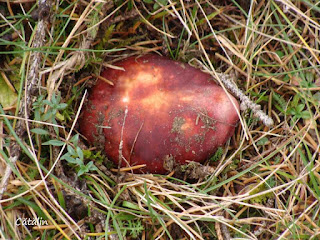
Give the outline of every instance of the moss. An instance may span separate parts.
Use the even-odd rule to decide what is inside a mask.
[[[271,192],[269,192],[250,199],[249,201],[250,203],[254,203],[265,204],[269,198],[273,196],[273,193]],[[268,186],[267,188],[266,184],[261,184],[261,185],[252,191],[251,190],[250,195],[254,195],[264,191],[268,190]],[[258,183],[259,185],[259,182]]]

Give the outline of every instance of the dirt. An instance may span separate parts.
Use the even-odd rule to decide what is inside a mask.
[[[186,179],[193,179],[197,180],[199,179],[203,179],[210,175],[214,172],[214,168],[213,168],[210,166],[206,166],[201,164],[197,162],[193,162],[193,161],[189,163],[184,165],[176,166],[175,171],[178,176],[180,175],[184,177]]]
[[[104,135],[103,132],[103,128],[100,126],[103,126],[105,121],[105,116],[102,112],[98,112],[96,130],[96,132],[92,133],[92,134],[94,138],[95,146],[98,148],[96,149],[102,150],[104,149],[106,140]]]
[[[216,124],[216,120],[215,120],[208,115],[207,110],[203,109],[202,109],[197,112],[197,116],[196,125],[200,124],[199,123],[199,118],[204,125],[200,128],[210,129],[215,131],[216,130],[215,126]]]
[[[174,170],[175,166],[177,165],[175,160],[173,156],[170,154],[171,155],[166,155],[163,160],[163,165],[164,169],[170,172]]]
[[[186,122],[184,118],[182,117],[175,117],[173,123],[171,131],[171,133],[177,133],[181,134],[182,132],[181,128],[184,123]]]
[[[163,160],[163,165],[165,169],[169,172],[175,171],[175,175],[179,178],[190,179],[196,180],[201,179],[203,179],[210,175],[214,172],[214,168],[210,166],[205,166],[197,162],[192,161],[187,164],[183,165],[179,165],[175,160],[174,156],[170,154],[171,155],[166,155]]]
[[[116,110],[118,109],[113,109],[113,111],[112,109],[108,115],[108,121],[107,119],[108,125],[113,119],[118,118],[123,115],[125,111],[122,109],[120,109]]]

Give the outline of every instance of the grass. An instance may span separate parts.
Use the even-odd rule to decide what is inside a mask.
[[[319,239],[320,233],[319,202],[320,198],[319,131],[319,23],[319,7],[316,1],[195,1],[151,0],[127,1],[102,2],[58,1],[51,9],[50,23],[45,30],[45,41],[38,47],[34,46],[38,22],[35,18],[36,2],[16,4],[0,0],[0,167],[2,179],[6,165],[13,169],[7,187],[0,201],[0,239],[9,239],[235,239]],[[236,77],[236,84],[253,102],[261,105],[263,111],[275,121],[272,127],[265,127],[250,109],[241,112],[241,121],[229,143],[204,164],[211,168],[213,173],[205,178],[195,180],[169,175],[118,173],[98,150],[88,145],[78,132],[77,121],[91,82],[103,67],[103,62],[111,65],[118,59],[151,52],[158,53],[176,60],[186,62],[211,74],[224,73]],[[40,81],[37,85],[25,134],[21,137],[17,131],[18,124],[25,115],[19,115],[19,105],[24,102],[24,85],[29,82],[32,57],[37,51],[41,56],[39,67]],[[22,153],[13,165],[10,143],[19,144]],[[38,219],[49,224],[16,224],[21,220]]]

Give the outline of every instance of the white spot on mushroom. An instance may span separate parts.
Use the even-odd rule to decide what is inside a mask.
[[[123,99],[122,97],[122,102],[127,103],[129,102],[129,97],[124,97]]]

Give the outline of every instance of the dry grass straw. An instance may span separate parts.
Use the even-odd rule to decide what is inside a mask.
[[[214,173],[206,178],[190,182],[168,176],[131,174],[131,169],[113,169],[113,173],[98,163],[99,171],[87,174],[83,180],[87,187],[84,192],[76,182],[70,182],[71,176],[61,180],[55,177],[60,160],[75,133],[76,122],[86,95],[84,94],[73,109],[75,114],[69,122],[56,124],[26,118],[29,124],[60,126],[59,136],[52,130],[50,137],[65,142],[62,146],[51,148],[45,164],[40,157],[44,147],[37,143],[33,134],[28,127],[28,138],[21,140],[28,150],[34,162],[18,158],[15,175],[10,178],[5,196],[1,201],[1,238],[25,239],[33,234],[48,234],[53,239],[81,239],[87,236],[97,236],[118,239],[131,238],[136,230],[141,239],[229,239],[233,238],[252,239],[318,239],[320,234],[319,203],[320,168],[319,155],[320,140],[319,131],[319,70],[319,7],[308,1],[249,1],[240,5],[235,1],[227,1],[225,6],[216,1],[170,1],[151,3],[147,1],[123,1],[118,5],[108,2],[78,2],[65,9],[64,14],[74,21],[57,54],[42,54],[43,64],[39,76],[43,81],[38,87],[49,99],[68,84],[63,82],[77,69],[97,64],[88,60],[104,58],[108,67],[115,61],[129,56],[150,52],[161,53],[194,65],[209,73],[228,91],[221,77],[232,76],[235,85],[250,99],[261,106],[265,118],[274,120],[274,126],[266,127],[255,116],[255,112],[249,109],[239,113],[241,123],[218,161],[205,163],[214,168]],[[72,218],[61,197],[68,195],[79,198],[79,205],[90,206],[86,217]],[[15,225],[18,218],[37,218],[41,212],[50,225],[28,227]],[[13,139],[1,119],[22,119],[9,114],[0,116],[0,145],[4,154],[7,150],[4,144],[3,132]],[[89,51],[99,46],[98,28],[110,36],[102,47],[110,46],[109,53]],[[48,46],[59,39],[50,39],[58,23],[54,23],[47,32]],[[15,23],[5,19],[4,24],[16,31]],[[73,81],[74,86],[82,86],[88,78]],[[8,164],[5,156],[0,155],[3,166]],[[61,97],[66,103],[71,95],[66,94]],[[93,208],[103,215],[93,216]],[[32,66],[29,58],[25,58],[27,66]],[[78,51],[67,50],[71,46]],[[84,8],[81,13],[77,7]],[[30,172],[37,173],[30,177]],[[128,12],[133,14],[126,18]],[[111,24],[104,25],[107,20]]]

